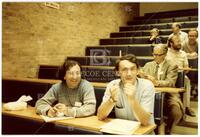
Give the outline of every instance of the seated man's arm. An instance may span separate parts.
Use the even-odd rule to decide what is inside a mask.
[[[171,64],[167,70],[166,74],[166,76],[167,74],[166,79],[162,80],[159,80],[157,81],[158,85],[156,86],[163,87],[175,87],[176,82],[178,75],[178,66],[177,65],[173,65]]]
[[[109,84],[106,90],[104,95],[103,100],[97,111],[97,116],[99,120],[104,120],[110,113],[115,105],[116,101],[117,102],[118,95],[117,91],[118,93],[119,87],[117,86],[111,86]]]
[[[36,108],[36,113],[38,114],[47,115],[48,110],[50,109],[53,103],[57,100],[56,90],[53,85],[46,94],[36,102],[35,106]]]
[[[153,117],[154,109],[154,100],[155,92],[154,85],[149,81],[148,80],[148,85],[145,85],[144,91],[139,91],[144,93],[143,94],[142,97],[140,101],[134,96],[133,97],[134,92],[132,95],[129,91],[130,94],[127,94],[128,100],[132,107],[133,112],[136,117],[137,120],[141,122],[142,125],[147,125],[151,123],[152,121],[151,117]],[[133,91],[132,89],[131,91]]]
[[[187,53],[188,60],[189,59],[193,59],[198,58],[198,54],[195,52],[191,53]]]

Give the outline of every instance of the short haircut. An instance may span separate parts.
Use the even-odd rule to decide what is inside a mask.
[[[76,65],[78,65],[80,68],[82,72],[82,70],[81,66],[77,61],[71,60],[66,58],[63,64],[63,65],[60,66],[57,76],[58,78],[59,79],[63,81],[65,81],[64,78],[64,77],[66,73],[66,71],[71,70],[69,69]]]
[[[197,32],[197,36],[198,38],[198,30],[195,28],[191,28],[188,32],[189,35],[189,32],[194,31],[196,31]]]
[[[158,44],[153,47],[155,48],[160,48],[165,52],[163,53],[167,53],[168,49],[168,46],[165,44]]]
[[[131,62],[136,64],[137,68],[139,68],[139,66],[136,56],[133,54],[128,54],[124,56],[123,56],[120,58],[116,60],[115,69],[117,71],[119,71],[119,63],[124,60],[127,60]]]

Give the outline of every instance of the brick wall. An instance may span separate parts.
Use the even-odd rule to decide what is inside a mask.
[[[56,65],[62,63],[66,56],[84,56],[84,50],[86,46],[90,46],[99,45],[99,38],[108,38],[110,33],[113,32],[119,31],[119,26],[125,25],[127,21],[132,19],[134,16],[138,15],[138,4],[122,3],[60,3],[60,9],[57,9],[46,7],[44,3],[3,3],[2,6],[2,68],[3,76],[22,77],[37,77],[37,75],[39,64],[49,64]]]

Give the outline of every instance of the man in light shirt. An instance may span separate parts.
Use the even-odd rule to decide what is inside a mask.
[[[188,40],[184,42],[182,46],[182,50],[186,52],[187,53],[187,57],[190,58],[197,58],[198,56],[198,39],[197,41],[198,37],[198,30],[194,28],[193,28],[189,30],[188,35]]]
[[[109,114],[112,110],[114,107],[116,117],[122,119],[137,121],[141,122],[142,125],[154,124],[154,101],[155,91],[154,86],[151,81],[144,79],[139,78],[137,77],[139,65],[138,65],[136,57],[132,54],[128,54],[128,55],[122,57],[116,61],[115,69],[118,74],[121,78],[112,81],[108,84],[104,95],[103,100],[99,108],[98,107],[97,115],[99,120],[104,120]]]
[[[188,34],[185,32],[181,31],[181,24],[180,23],[176,23],[176,22],[172,24],[172,31],[173,33],[169,35],[169,40],[172,36],[176,35],[180,37],[180,40],[182,44],[186,41],[188,40]]]
[[[169,49],[166,58],[178,66],[180,71],[185,71],[185,73],[189,72],[187,71],[189,67],[187,56],[187,54],[183,51],[181,49],[181,41],[179,36],[178,35],[174,35],[169,39],[168,40],[168,45]],[[185,109],[186,114],[191,116],[195,116],[195,115],[194,111],[190,108],[190,98],[191,86],[189,78],[186,75],[184,81],[186,91],[183,96],[184,96],[183,99],[184,106],[186,107],[186,111]]]

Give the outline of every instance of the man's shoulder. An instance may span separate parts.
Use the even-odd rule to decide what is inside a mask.
[[[143,67],[143,69],[147,69],[155,65],[155,61],[151,61],[146,63],[145,64]]]
[[[141,87],[141,85],[150,86],[154,86],[152,82],[149,80],[141,78],[137,78],[138,82]]]
[[[116,79],[111,81],[110,81],[107,86],[118,85],[119,84],[121,80],[120,79]]]
[[[79,85],[84,87],[87,86],[93,86],[91,82],[90,82],[85,79],[81,79],[81,84]]]
[[[178,68],[178,66],[171,60],[165,60],[165,63],[163,65],[164,67],[169,68]]]
[[[52,87],[57,88],[61,87],[61,85],[62,87],[64,83],[63,82],[59,82],[54,84],[53,83]]]
[[[181,56],[185,57],[186,56],[187,58],[187,53],[185,51],[181,50],[179,51],[181,55]]]
[[[179,32],[184,35],[188,35],[186,32],[182,31]]]
[[[150,61],[151,62],[148,62],[144,65],[155,65],[155,61]]]
[[[174,64],[172,61],[173,60],[169,60],[165,59],[165,61],[163,65],[168,66],[170,66]]]

